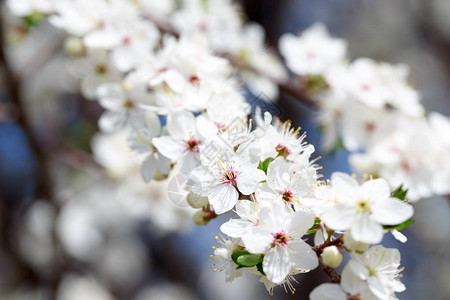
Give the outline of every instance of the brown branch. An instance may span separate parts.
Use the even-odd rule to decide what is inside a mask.
[[[16,108],[17,114],[17,121],[23,129],[38,160],[40,174],[39,174],[38,179],[37,196],[51,199],[52,193],[52,188],[50,174],[47,164],[47,157],[40,145],[38,140],[35,136],[32,127],[32,125],[27,117],[24,102],[21,91],[21,85],[22,83],[20,79],[14,72],[6,54],[6,40],[5,35],[6,25],[4,20],[1,16],[3,6],[0,5],[0,66],[4,74],[5,86],[10,100]]]

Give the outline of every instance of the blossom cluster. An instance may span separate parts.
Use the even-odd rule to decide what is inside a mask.
[[[318,119],[324,135],[324,147],[330,151],[343,147],[351,152],[350,163],[355,171],[361,174],[367,173],[383,177],[393,186],[404,185],[408,190],[409,199],[414,201],[434,195],[449,195],[450,163],[450,151],[448,135],[450,127],[450,118],[436,112],[426,114],[419,92],[408,82],[409,69],[407,65],[401,64],[395,65],[366,58],[358,58],[350,62],[347,56],[347,44],[345,40],[331,37],[322,24],[315,24],[297,36],[286,34],[280,38],[279,47],[289,69],[296,75],[300,76],[306,85],[319,101],[320,109]]]
[[[258,276],[270,292],[279,284],[294,291],[292,275],[308,272],[320,266],[328,273],[334,284],[321,285],[310,295],[310,299],[396,299],[395,293],[405,290],[399,279],[400,254],[396,249],[387,249],[379,245],[387,231],[403,242],[407,239],[398,231],[411,223],[413,208],[405,199],[405,190],[395,188],[405,181],[413,197],[424,195],[417,191],[413,175],[388,172],[385,161],[376,162],[379,169],[371,171],[389,180],[371,178],[361,183],[348,174],[334,173],[329,181],[322,181],[318,166],[312,156],[315,150],[289,122],[282,122],[267,112],[259,111],[250,118],[251,107],[244,99],[243,84],[256,94],[262,92],[270,99],[276,99],[278,91],[274,80],[287,79],[287,72],[264,45],[264,33],[260,25],[243,23],[232,0],[209,1],[191,0],[182,2],[166,1],[91,0],[87,1],[59,0],[7,1],[15,15],[23,17],[39,14],[46,14],[50,23],[68,33],[65,48],[73,58],[69,69],[81,78],[80,89],[85,97],[99,103],[105,110],[99,121],[102,132],[124,133],[130,147],[141,160],[141,176],[146,183],[155,180],[168,182],[168,200],[197,209],[193,220],[198,224],[206,224],[218,215],[234,211],[238,217],[222,224],[221,231],[229,237],[217,237],[219,245],[213,255],[224,263],[214,269],[225,270],[227,282],[240,276],[244,268]],[[410,144],[393,150],[379,125],[398,129],[403,120],[441,128],[448,120],[439,115],[426,120],[416,92],[404,81],[407,73],[404,67],[379,64],[363,58],[347,65],[344,60],[346,47],[344,42],[329,38],[322,26],[315,26],[298,38],[288,35],[280,39],[280,48],[291,71],[302,76],[309,88],[316,90],[321,101],[321,119],[329,145],[334,144],[339,134],[348,150],[366,149],[369,156],[354,156],[352,161],[359,159],[358,166],[366,166],[379,156],[386,160],[385,151],[411,151]],[[351,258],[340,277],[334,269],[342,263],[343,251],[351,252]],[[439,180],[425,172],[424,184],[431,180],[440,188],[445,189],[445,177]],[[388,161],[391,166],[406,166],[402,153]],[[234,57],[245,63],[245,69],[231,63]],[[314,234],[314,247],[305,241],[307,234]],[[388,145],[374,151],[384,143],[372,141],[379,135]],[[399,138],[411,142],[399,128]],[[426,145],[441,149],[438,141]],[[173,179],[179,184],[170,186]],[[108,151],[117,151],[110,145]]]

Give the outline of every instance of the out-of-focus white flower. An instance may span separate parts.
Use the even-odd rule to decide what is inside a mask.
[[[34,14],[35,13],[43,13],[47,14],[53,11],[53,4],[54,0],[7,0],[6,3],[9,8],[15,16],[16,15],[22,17]]]
[[[171,160],[160,153],[155,147],[151,140],[161,134],[161,124],[157,115],[153,112],[147,112],[135,120],[129,140],[129,147],[136,152],[140,154],[146,155],[146,156],[141,165],[141,174],[143,179],[146,183],[155,178],[159,179],[169,174],[171,162]]]
[[[62,281],[58,288],[57,295],[57,299],[62,300],[82,300],[86,299],[107,300],[113,300],[114,298],[107,290],[107,289],[94,279],[88,277],[84,277],[73,275],[66,275],[62,280]]]
[[[106,169],[109,175],[115,178],[123,178],[127,176],[131,170],[135,169],[138,163],[138,159],[134,157],[126,142],[127,134],[125,131],[118,131],[114,133],[99,133],[94,136],[92,140],[92,146],[95,160]]]
[[[282,35],[279,41],[279,48],[282,55],[285,59],[288,67],[291,71],[298,75],[313,75],[322,74],[333,65],[341,63],[345,59],[347,44],[344,40],[330,37],[325,26],[320,23],[316,23],[302,33],[299,37],[289,33]]]

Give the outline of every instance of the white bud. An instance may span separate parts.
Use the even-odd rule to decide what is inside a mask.
[[[188,195],[187,196],[187,201],[189,205],[193,208],[201,208],[207,206],[209,202],[207,197],[203,197],[196,194],[190,191]]]
[[[208,224],[210,220],[209,215],[209,213],[204,211],[205,210],[200,210],[196,212],[193,217],[193,220],[196,225],[204,225]]]
[[[85,52],[85,48],[80,38],[74,37],[69,37],[65,40],[64,45],[64,49],[69,56],[74,57],[79,57],[83,56]]]
[[[368,245],[368,244],[362,242],[356,241],[353,238],[350,231],[347,231],[344,235],[344,243],[346,248],[350,251],[360,252],[364,252],[366,249]]]
[[[214,250],[214,254],[220,261],[224,262],[230,259],[231,254],[229,250],[225,248],[217,248]]]
[[[326,265],[330,267],[335,268],[339,266],[342,262],[343,258],[342,254],[336,246],[329,246],[324,249],[322,254],[321,255],[322,262]]]

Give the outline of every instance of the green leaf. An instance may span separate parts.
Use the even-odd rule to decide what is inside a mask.
[[[267,171],[269,164],[275,159],[271,157],[270,157],[266,159],[262,162],[260,160],[258,167],[258,169],[263,170],[267,175]]]
[[[396,225],[383,225],[383,228],[386,229],[390,230],[394,229],[399,230],[403,229],[413,224],[415,222],[412,218],[400,224]]]
[[[403,190],[403,185],[401,185],[392,193],[392,197],[397,198],[401,200],[405,200],[406,196],[408,190],[407,189]]]
[[[344,149],[345,149],[345,147],[343,141],[340,137],[338,137],[335,143],[331,149],[326,153],[331,156],[335,155],[340,151]]]
[[[263,267],[262,262],[256,265],[257,269],[261,274],[265,276],[266,275],[264,271],[263,272]]]
[[[316,218],[313,225],[307,232],[308,233],[314,233],[318,228],[319,226],[320,228],[321,220],[318,218]]]
[[[232,260],[238,265],[239,265],[238,262],[238,258],[243,255],[247,255],[251,254],[247,251],[245,250],[241,250],[240,249],[233,251],[233,252],[231,256]]]
[[[325,79],[322,75],[309,75],[304,78],[307,91],[310,95],[314,96],[328,89],[329,85]]]
[[[242,255],[237,258],[237,264],[240,266],[247,267],[251,267],[255,266],[260,263],[261,263],[263,259],[263,255],[261,254],[249,254],[247,255]]]
[[[38,12],[33,12],[32,14],[22,17],[23,24],[28,28],[34,28],[38,25],[44,20],[44,16]]]

